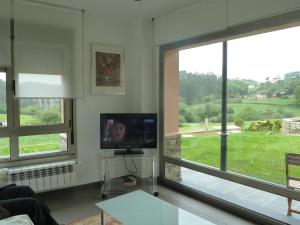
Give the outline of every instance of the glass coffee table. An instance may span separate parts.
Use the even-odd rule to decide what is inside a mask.
[[[104,201],[95,204],[101,209],[101,225],[105,224],[104,212],[108,214],[114,218],[119,221],[124,225],[154,225],[152,224],[159,225],[214,225],[216,224],[209,221],[199,217],[187,211],[177,207],[147,193],[140,190],[129,193]]]

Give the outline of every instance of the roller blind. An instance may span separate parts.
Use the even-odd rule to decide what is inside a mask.
[[[10,4],[9,0],[1,0],[0,15],[0,67],[2,67],[11,66],[10,55]]]
[[[35,4],[29,2],[19,1],[15,1],[14,6],[15,32],[15,69],[16,91],[16,97],[21,98],[77,98],[83,96],[82,51],[82,16],[81,12],[74,11],[50,7],[45,5]]]

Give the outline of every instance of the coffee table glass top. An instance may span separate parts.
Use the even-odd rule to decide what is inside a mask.
[[[199,217],[182,209],[168,203],[160,199],[149,194],[139,190],[104,201],[96,204],[100,208],[105,212],[109,214],[120,222],[125,225],[154,225],[152,224],[159,225],[216,225],[209,221]]]

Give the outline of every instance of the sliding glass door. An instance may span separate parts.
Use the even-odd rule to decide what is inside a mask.
[[[254,198],[270,201],[270,211],[277,200],[281,205],[286,202],[286,196],[300,201],[299,191],[286,188],[286,178],[285,155],[290,152],[300,154],[300,66],[297,54],[300,52],[300,26],[287,27],[287,26],[281,29],[277,28],[272,31],[256,32],[231,36],[225,32],[217,33],[215,39],[224,41],[214,41],[213,35],[201,38],[198,44],[194,38],[190,44],[166,45],[161,48],[161,71],[163,76],[160,88],[161,112],[160,116],[162,124],[160,141],[162,150],[161,157],[161,176],[166,182],[171,181],[208,194],[220,197],[225,196],[223,200],[229,201],[228,196],[235,196],[236,202],[246,199],[253,205],[253,195],[260,194]],[[300,169],[292,168],[293,175],[300,177]],[[280,213],[285,215],[287,205],[280,208]],[[269,207],[260,202],[256,202],[259,207]]]
[[[238,132],[231,131],[231,126],[227,126],[228,134],[228,170],[234,172],[277,184],[282,185],[286,185],[285,168],[285,152],[300,153],[300,94],[300,65],[298,55],[300,51],[300,27],[291,28],[260,34],[228,41],[228,113],[228,117],[234,123],[233,127],[238,128]],[[300,176],[300,168],[298,173]]]

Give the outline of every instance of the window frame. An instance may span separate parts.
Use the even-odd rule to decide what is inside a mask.
[[[227,42],[227,40],[236,39],[240,37],[246,37],[254,34],[258,34],[296,26],[300,26],[300,10],[296,10],[291,12],[259,20],[233,26],[220,31],[171,43],[165,44],[159,46],[159,129],[159,179],[164,184],[171,184],[178,186],[185,191],[191,191],[199,197],[199,191],[193,190],[190,188],[167,179],[165,175],[165,164],[169,163],[203,173],[214,176],[244,185],[285,197],[290,197],[299,201],[300,199],[299,191],[294,191],[283,186],[244,175],[231,172],[226,170],[227,150],[226,116],[227,98],[226,96],[227,90],[227,79],[223,79],[227,77]],[[181,159],[169,157],[164,154],[164,99],[164,65],[165,55],[166,51],[177,49],[185,49],[191,46],[199,46],[219,42],[224,42],[223,55],[223,61],[226,65],[223,65],[222,84],[222,88],[226,88],[226,90],[222,90],[222,117],[222,123],[221,150],[220,154],[221,158],[221,166],[220,170]]]
[[[63,102],[64,123],[60,124],[50,125],[20,126],[20,114],[19,99],[14,96],[14,81],[12,73],[12,68],[4,67],[0,67],[0,72],[6,73],[6,94],[7,116],[7,127],[0,128],[0,138],[3,137],[9,138],[10,146],[10,157],[0,159],[0,161],[3,166],[16,164],[14,162],[26,161],[26,162],[30,163],[33,161],[52,161],[58,159],[68,159],[76,157],[76,148],[74,138],[74,120],[73,122],[74,105],[73,100],[69,99],[63,99],[64,103]],[[24,136],[37,135],[58,134],[61,133],[67,133],[67,151],[58,151],[43,153],[44,152],[33,154],[23,155],[21,156],[19,152],[19,137]],[[43,160],[41,159],[46,158]]]

